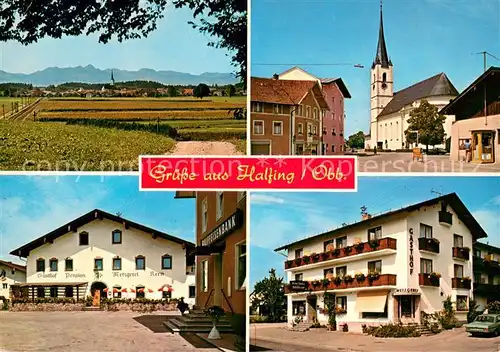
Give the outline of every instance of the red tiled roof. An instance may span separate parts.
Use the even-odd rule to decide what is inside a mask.
[[[251,101],[268,103],[272,103],[288,105],[298,105],[310,90],[317,89],[315,96],[322,108],[325,108],[326,103],[323,98],[319,84],[317,81],[294,80],[286,80],[251,77]]]
[[[9,260],[9,262],[1,260],[0,259],[0,264],[2,264],[11,268],[21,271],[26,272],[26,266],[24,266],[10,262]]]

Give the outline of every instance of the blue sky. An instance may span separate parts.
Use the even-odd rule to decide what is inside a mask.
[[[254,0],[252,4],[252,39],[251,46],[252,76],[271,77],[273,73],[283,72],[291,66],[267,66],[253,65],[260,63],[302,63],[315,64],[348,63],[365,65],[363,70],[347,66],[301,66],[307,71],[319,77],[342,77],[353,98],[346,100],[346,137],[360,130],[368,132],[369,122],[370,70],[376,51],[379,26],[379,0]],[[459,91],[463,90],[483,72],[483,57],[472,53],[487,51],[500,58],[500,2],[496,0],[420,0],[416,1],[400,0],[384,0],[384,28],[388,53],[394,65],[395,92],[441,72],[445,72]],[[489,57],[488,65],[500,66],[500,62]]]
[[[250,247],[251,252],[250,277],[251,287],[258,281],[268,275],[269,269],[276,268],[278,273],[284,277],[284,257],[273,250],[282,245],[338,227],[343,223],[352,223],[360,220],[360,207],[365,205],[371,215],[397,209],[438,196],[435,192],[444,194],[456,192],[464,203],[488,234],[488,238],[481,241],[500,247],[500,177],[359,177],[358,193],[304,193],[300,192],[290,193],[252,193],[250,205],[251,222]]]
[[[0,70],[17,73],[29,73],[52,66],[65,67],[84,66],[91,64],[100,69],[114,68],[132,70],[147,68],[159,70],[172,70],[196,74],[207,72],[233,72],[234,68],[230,64],[230,57],[226,56],[227,52],[221,49],[211,48],[206,45],[212,39],[192,28],[187,22],[192,20],[192,11],[188,9],[175,9],[170,3],[164,13],[164,18],[159,21],[157,30],[153,32],[145,39],[137,39],[119,43],[115,40],[107,44],[99,44],[97,35],[73,37],[67,37],[60,39],[42,39],[37,43],[24,46],[14,42],[0,42]]]
[[[0,259],[18,262],[17,258],[7,254],[12,250],[96,208],[115,214],[120,212],[124,218],[134,221],[192,242],[195,242],[195,199],[174,199],[175,192],[139,192],[138,178],[130,176],[111,176],[107,177],[95,176],[42,176],[0,176]]]

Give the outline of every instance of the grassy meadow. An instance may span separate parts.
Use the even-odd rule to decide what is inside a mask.
[[[0,97],[0,118],[2,118],[4,113],[7,114],[11,111],[13,107],[13,103],[18,103],[20,108],[21,104],[21,100],[20,98],[10,97]]]

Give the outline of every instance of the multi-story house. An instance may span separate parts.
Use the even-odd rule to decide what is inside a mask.
[[[474,298],[478,304],[480,309],[485,309],[488,303],[492,301],[500,301],[500,248],[479,242],[476,242],[473,247],[473,259],[474,281]]]
[[[371,325],[391,322],[416,323],[421,321],[421,312],[432,313],[443,309],[443,301],[450,295],[455,306],[457,318],[465,321],[469,300],[472,296],[472,256],[470,252],[473,242],[487,235],[456,194],[453,193],[375,216],[364,214],[361,221],[279,247],[276,251],[286,250],[288,257],[285,267],[288,284],[285,291],[288,299],[288,321],[290,325],[298,317],[305,321],[326,324],[328,320],[324,299],[325,291],[335,295],[337,318],[337,323],[347,323],[350,331],[360,331],[363,324]]]
[[[196,198],[196,246],[195,250],[197,271],[196,276],[196,306],[203,309],[213,305],[221,306],[225,311],[235,329],[245,326],[246,316],[247,279],[246,274],[247,268],[246,235],[246,192],[200,192],[178,191],[175,198]]]
[[[23,265],[16,264],[9,261],[0,260],[0,300],[5,299],[9,300],[11,297],[11,293],[10,289],[12,285],[21,284],[26,282],[26,267]]]
[[[281,80],[277,74],[272,79],[252,77],[251,82],[251,132],[251,155],[322,155],[322,124],[324,112],[329,108],[326,102],[319,82],[315,81],[293,80]]]
[[[14,250],[10,254],[26,259],[26,283],[17,285],[22,288],[19,293],[27,294],[26,298],[63,297],[79,299],[84,298],[88,295],[112,298],[146,298],[155,299],[184,297],[186,303],[194,305],[195,293],[194,257],[188,254],[194,247],[193,243],[98,209],[95,209]]]
[[[323,115],[322,124],[322,137],[323,155],[341,155],[345,151],[344,124],[345,115],[344,106],[344,100],[351,98],[349,91],[341,78],[318,78],[298,67],[294,67],[278,75],[280,79],[318,81],[322,89],[328,108]]]

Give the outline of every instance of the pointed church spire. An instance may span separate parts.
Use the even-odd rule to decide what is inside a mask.
[[[378,43],[376,56],[373,64],[372,68],[379,63],[383,68],[387,68],[393,65],[389,58],[387,52],[384,35],[383,23],[382,4],[382,0],[380,2],[380,23]]]
[[[111,81],[114,86],[115,82],[113,71],[112,69],[111,74]]]

